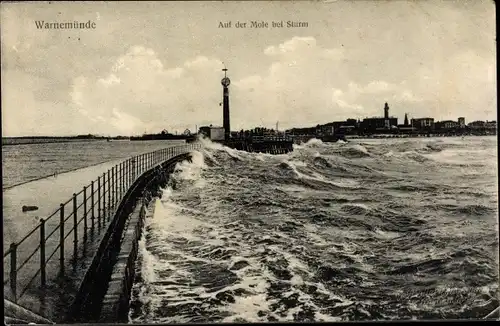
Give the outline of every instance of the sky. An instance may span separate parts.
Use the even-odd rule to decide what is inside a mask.
[[[222,70],[226,65],[230,82],[231,130],[261,126],[281,129],[319,124],[351,118],[382,116],[384,103],[389,102],[390,112],[402,124],[405,112],[411,118],[432,117],[437,120],[466,118],[466,122],[477,120],[496,120],[496,80],[495,9],[493,1],[339,1],[226,2],[115,2],[1,3],[1,46],[2,136],[99,134],[107,136],[139,134],[164,130],[181,132],[208,124],[222,125]],[[54,22],[94,22],[94,29],[38,29],[35,21]],[[251,28],[250,21],[268,22],[269,28]],[[307,27],[286,28],[286,21],[307,23]],[[272,27],[272,21],[284,23],[284,27]],[[247,23],[245,28],[236,28],[236,22]],[[232,27],[220,28],[228,21]]]

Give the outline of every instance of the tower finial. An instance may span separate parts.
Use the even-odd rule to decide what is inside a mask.
[[[221,63],[224,65],[224,68],[221,70],[224,71],[225,74],[224,77],[228,77],[226,75],[226,73],[228,69],[227,70],[226,66],[224,62]]]

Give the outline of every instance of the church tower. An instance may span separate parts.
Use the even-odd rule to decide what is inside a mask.
[[[230,79],[226,76],[227,68],[222,69],[224,72],[224,77],[221,81],[221,83],[223,87],[223,125],[225,136],[225,140],[228,140],[230,137],[230,119],[229,98],[229,91],[228,87],[230,84]]]

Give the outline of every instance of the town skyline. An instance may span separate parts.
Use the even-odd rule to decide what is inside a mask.
[[[58,137],[62,137],[91,136],[107,138],[108,137],[125,137],[125,138],[147,134],[159,134],[163,132],[175,135],[181,135],[187,130],[189,130],[191,134],[197,133],[201,127],[207,126],[220,127],[222,126],[222,117],[220,122],[203,125],[204,124],[195,124],[193,129],[186,125],[184,129],[180,129],[170,130],[166,128],[158,130],[147,130],[134,134],[119,134],[99,133],[95,134],[91,133],[72,134],[60,135],[56,136],[52,135],[33,135],[11,136],[2,135],[3,138],[11,138],[22,137],[26,138],[35,137],[50,138],[51,136]],[[413,120],[431,119],[435,123],[439,124],[441,122],[458,122],[460,118],[464,118],[465,125],[467,126],[472,123],[493,123],[497,124],[497,120],[485,120],[475,119],[467,120],[467,117],[457,117],[454,119],[437,119],[431,116],[414,117],[407,111],[401,120],[400,117],[391,114],[389,110],[389,117],[397,119],[397,126],[404,126],[405,116],[408,118],[408,126],[412,126]],[[350,120],[355,120],[359,123],[366,119],[384,119],[384,114],[380,114],[369,117],[349,117],[345,119],[332,119],[324,121],[314,125],[309,124],[297,125],[285,128],[277,128],[281,132],[285,130],[313,128],[317,126],[322,126],[332,124],[344,123]],[[279,126],[279,121],[277,121],[273,124],[259,124],[242,129],[245,130],[264,128],[271,130],[276,130],[275,126]],[[241,129],[231,128],[231,132],[239,132]]]
[[[494,4],[487,1],[461,3],[434,1],[421,2],[407,1],[369,2],[336,1],[332,2],[223,2],[157,2],[141,5],[132,2],[112,3],[8,3],[1,6],[2,24],[2,136],[76,135],[80,134],[135,135],[152,132],[192,129],[197,125],[222,124],[222,89],[220,83],[226,65],[230,79],[231,129],[238,130],[261,125],[271,127],[279,121],[280,129],[319,124],[330,121],[378,116],[385,101],[391,105],[391,114],[402,119],[407,112],[413,117],[431,116],[438,120],[454,120],[462,116],[468,120],[496,120],[496,72]],[[303,23],[290,28],[285,27],[290,20]],[[282,21],[284,28],[272,26]],[[82,24],[90,28],[73,29]]]

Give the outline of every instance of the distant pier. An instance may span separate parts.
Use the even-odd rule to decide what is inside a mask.
[[[254,137],[242,138],[231,138],[223,142],[224,145],[230,148],[251,152],[263,153],[272,154],[285,154],[293,151],[293,140],[288,137],[275,137],[253,136]]]

